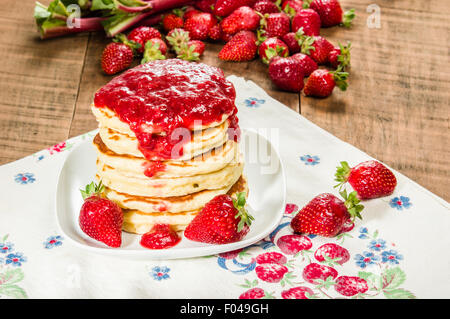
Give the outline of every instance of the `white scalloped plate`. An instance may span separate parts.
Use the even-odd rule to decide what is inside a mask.
[[[205,244],[191,241],[182,236],[181,242],[173,248],[158,250],[144,249],[139,243],[141,236],[124,232],[122,238],[122,246],[118,248],[111,248],[89,237],[82,232],[78,224],[78,215],[83,202],[79,189],[94,180],[96,169],[96,154],[90,138],[84,141],[69,154],[60,173],[56,195],[56,208],[58,224],[64,236],[79,247],[96,253],[136,259],[172,259],[205,256],[234,250],[245,247],[257,242],[270,234],[279,223],[284,213],[285,201],[285,194],[286,184],[283,166],[277,152],[269,141],[261,135],[251,130],[242,130],[241,149],[245,158],[245,164],[244,173],[248,180],[249,190],[248,209],[255,219],[247,236],[241,241],[229,244],[221,245]],[[261,150],[266,151],[266,157],[260,160],[256,154]]]

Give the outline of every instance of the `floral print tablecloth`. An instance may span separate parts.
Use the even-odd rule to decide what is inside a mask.
[[[352,146],[339,140],[268,96],[263,90],[252,82],[232,76],[230,80],[235,84],[241,127],[270,132],[270,128],[280,128],[274,137],[267,134],[278,149],[286,169],[288,202],[281,224],[264,240],[244,249],[213,256],[180,260],[150,261],[136,261],[96,255],[73,246],[64,238],[56,224],[54,199],[58,174],[67,155],[77,143],[93,137],[94,131],[66,141],[15,162],[0,167],[0,298],[301,298],[450,298],[450,212],[448,203],[397,172],[398,186],[392,196],[364,202],[363,220],[347,226],[344,232],[335,238],[294,235],[289,226],[290,220],[300,208],[316,195],[323,192],[335,193],[333,175],[338,162],[345,160],[352,166],[371,157]]]

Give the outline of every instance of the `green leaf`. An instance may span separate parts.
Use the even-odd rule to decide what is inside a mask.
[[[373,287],[377,289],[375,290],[379,290],[381,287],[381,276],[377,275],[373,273],[360,271],[357,276],[367,281],[369,287]]]
[[[19,268],[17,269],[11,269],[2,274],[0,274],[0,281],[2,284],[3,285],[9,285],[14,284],[23,280],[24,279],[24,275],[22,270]]]
[[[393,267],[395,268],[389,268],[384,271],[382,275],[384,283],[385,286],[382,288],[386,288],[393,289],[399,287],[406,280],[406,276],[404,272],[398,267]]]
[[[2,239],[2,242],[4,242],[8,239],[9,235],[10,234],[6,234]]]
[[[414,294],[407,290],[401,288],[397,289],[389,290],[391,289],[382,290],[386,298],[391,299],[415,299],[416,297]]]
[[[91,11],[100,10],[110,10],[114,8],[114,4],[113,0],[92,0]]]
[[[25,291],[20,287],[16,285],[0,285],[0,295],[2,295],[18,299],[24,299],[28,298],[28,297]]]

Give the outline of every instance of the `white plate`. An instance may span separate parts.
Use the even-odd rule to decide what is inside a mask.
[[[64,236],[78,246],[97,253],[137,259],[175,259],[210,255],[242,248],[257,242],[270,234],[279,223],[284,213],[286,188],[284,170],[277,152],[267,139],[255,132],[248,130],[243,130],[240,146],[245,158],[244,173],[248,179],[249,189],[248,209],[255,219],[251,226],[250,231],[244,239],[238,242],[222,245],[213,245],[190,241],[183,236],[179,244],[169,249],[157,250],[152,250],[144,248],[139,244],[140,236],[123,232],[121,248],[111,248],[89,237],[82,232],[78,224],[79,211],[83,201],[79,190],[89,183],[94,180],[96,169],[96,154],[91,138],[84,141],[69,154],[60,173],[56,195],[56,208],[58,224]],[[279,194],[284,194],[281,198]]]

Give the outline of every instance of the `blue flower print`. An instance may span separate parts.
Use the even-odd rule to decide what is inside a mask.
[[[43,244],[46,249],[52,249],[50,248],[61,246],[62,244],[63,237],[58,235],[56,236],[52,236],[48,238],[47,239]]]
[[[382,239],[376,239],[378,240],[373,240],[369,243],[368,247],[372,250],[376,251],[380,251],[386,248],[386,241]]]
[[[160,281],[164,279],[164,280],[170,278],[169,274],[170,268],[169,268],[165,266],[162,267],[156,266],[152,268],[151,276],[156,280]]]
[[[15,176],[15,181],[20,184],[25,184],[32,183],[35,181],[34,174],[30,173],[20,173],[16,175]]]
[[[391,250],[387,251],[383,251],[381,254],[383,264],[384,263],[389,263],[395,265],[395,264],[399,264],[399,260],[402,260],[403,258],[404,257],[394,250]]]
[[[7,265],[11,264],[11,265],[19,267],[22,266],[22,263],[27,261],[26,257],[24,257],[22,253],[18,252],[14,253],[12,253],[6,256],[6,259],[5,264]]]
[[[355,255],[355,259],[356,265],[360,267],[361,268],[365,268],[368,266],[373,265],[378,261],[380,260],[380,257],[373,254],[375,253],[371,252],[363,252],[362,256],[361,254],[359,254]]]
[[[410,203],[410,199],[409,198],[404,196],[399,196],[401,197],[395,197],[392,199],[391,199],[389,203],[391,207],[401,211],[401,210],[410,208],[412,205],[412,203]]]
[[[305,155],[300,157],[300,160],[303,161],[305,165],[316,165],[320,163],[320,158],[317,156]]]
[[[7,242],[5,243],[0,243],[0,253],[7,254],[5,253],[10,253],[13,249],[14,245],[11,243]]]
[[[369,238],[368,233],[368,229],[365,227],[361,227],[359,231],[360,233],[360,235],[358,236],[360,239],[364,239]]]
[[[265,100],[263,99],[252,98],[254,97],[250,98],[249,98],[244,101],[246,106],[249,107],[259,107],[260,105],[265,103]]]

